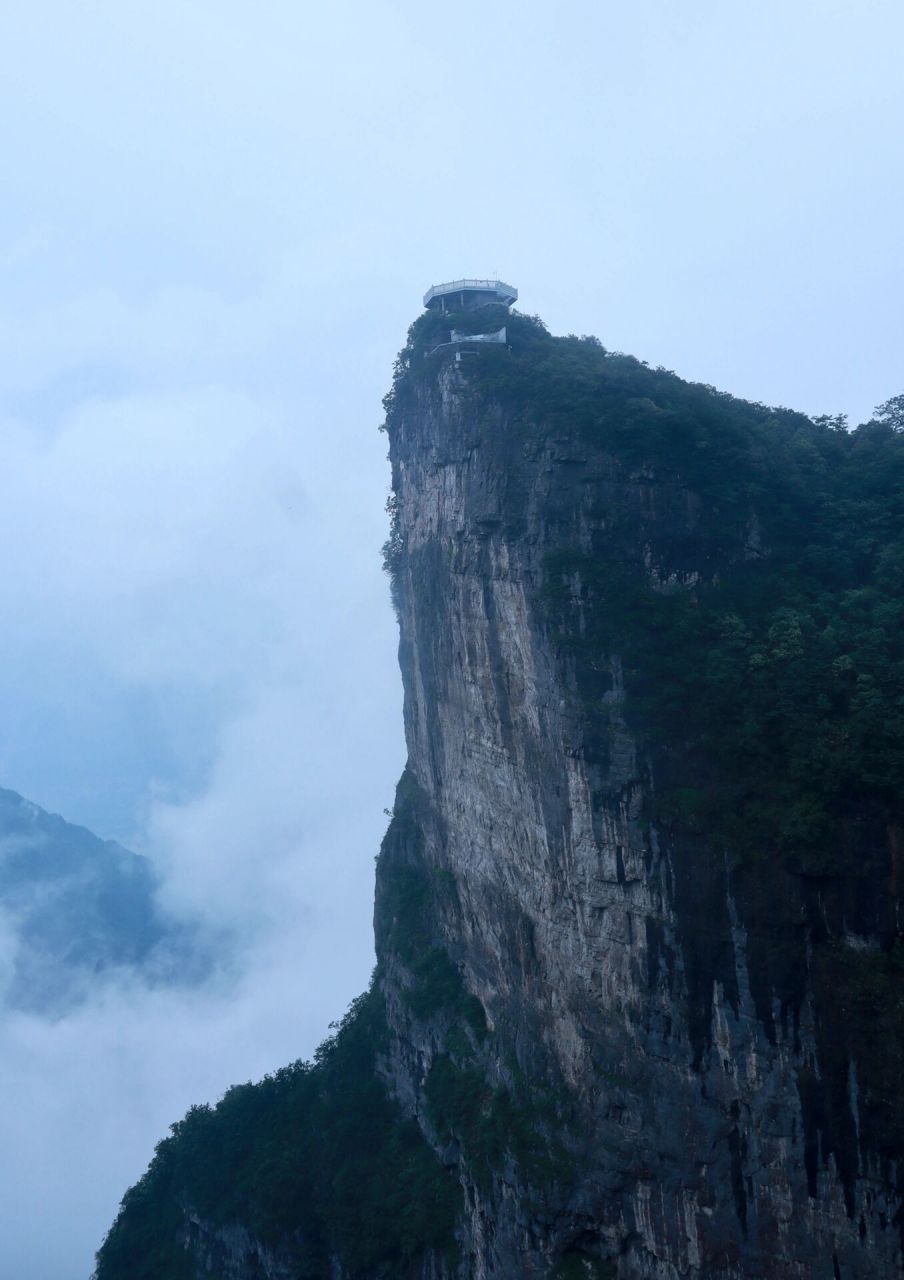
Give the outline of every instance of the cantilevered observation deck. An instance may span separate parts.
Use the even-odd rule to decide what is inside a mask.
[[[509,307],[519,298],[517,289],[498,280],[484,279],[461,279],[432,286],[424,296],[424,307],[430,309],[444,311],[457,311],[474,309],[495,302]]]

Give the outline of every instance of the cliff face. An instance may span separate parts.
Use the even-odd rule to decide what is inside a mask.
[[[436,1130],[431,1083],[437,1071],[480,1069],[492,1087],[512,1093],[524,1079],[552,1090],[572,1171],[544,1184],[510,1152],[482,1179],[450,1116],[449,1133],[466,1175],[468,1276],[542,1275],[570,1249],[576,1259],[616,1259],[620,1275],[891,1276],[901,1266],[900,1133],[892,1130],[902,983],[888,989],[899,1011],[870,1009],[868,1039],[849,1004],[869,997],[844,991],[840,976],[886,942],[899,912],[896,837],[881,814],[861,810],[835,843],[848,843],[839,866],[806,868],[766,847],[750,867],[702,831],[656,821],[659,776],[695,770],[628,723],[623,670],[633,655],[581,648],[599,615],[618,607],[582,580],[582,563],[641,560],[654,591],[685,592],[769,555],[753,506],[726,528],[680,472],[644,459],[642,443],[627,461],[561,413],[520,412],[468,365],[436,362],[389,415],[397,511],[394,558],[413,816],[423,834],[416,855],[433,890],[434,934],[485,1011],[489,1032],[456,1058],[442,1011],[432,1020],[412,1017],[405,996],[412,974],[394,956],[386,880],[412,857],[386,841],[378,886],[378,940],[395,1039],[392,1088]],[[556,555],[565,552],[569,571],[556,575]]]
[[[605,352],[590,340],[552,339],[536,322],[510,317],[511,351],[430,355],[444,320],[427,315],[414,326],[386,407],[395,500],[387,556],[398,614],[409,760],[377,867],[375,984],[313,1067],[229,1096],[217,1111],[189,1115],[130,1197],[99,1258],[98,1280],[184,1275],[472,1280],[488,1278],[891,1277],[901,1273],[904,1152],[900,792],[888,770],[900,760],[900,638],[893,585],[903,578],[900,438],[875,424],[858,439],[784,411],[770,413]],[[497,327],[488,308],[455,323]],[[869,482],[838,480],[844,466]]]

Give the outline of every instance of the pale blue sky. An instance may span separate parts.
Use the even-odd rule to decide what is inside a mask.
[[[0,336],[1,538],[6,549],[0,610],[0,784],[152,853],[166,870],[169,900],[247,930],[247,976],[239,993],[193,1003],[129,996],[53,1027],[3,1023],[3,1082],[18,1104],[0,1123],[18,1156],[16,1184],[6,1188],[0,1280],[84,1278],[103,1226],[166,1126],[189,1103],[307,1051],[368,977],[372,863],[403,757],[394,625],[378,563],[388,479],[379,410],[395,354],[429,284],[460,275],[500,274],[556,332],[595,332],[605,344],[753,399],[860,418],[904,386],[901,241],[904,11],[898,0],[576,2],[340,3],[33,0],[4,14],[0,44]]]

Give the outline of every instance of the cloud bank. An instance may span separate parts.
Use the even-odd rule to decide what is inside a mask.
[[[143,1170],[155,1142],[191,1104],[310,1052],[371,971],[372,861],[403,756],[394,622],[379,565],[386,481],[383,445],[372,417],[364,423],[301,399],[276,382],[260,392],[238,385],[223,365],[219,377],[183,387],[171,373],[157,386],[110,389],[48,414],[6,419],[0,496],[0,536],[7,551],[0,597],[0,704],[5,712],[5,781],[148,854],[162,878],[161,907],[220,939],[220,965],[200,990],[150,989],[138,980],[98,981],[85,1005],[55,1020],[0,1011],[0,1125],[9,1159],[0,1173],[0,1276],[26,1274],[38,1280],[83,1276],[123,1191]],[[250,347],[266,322],[277,346],[285,318],[260,304],[245,312]],[[180,324],[155,304],[152,333]],[[138,367],[142,343],[118,335]],[[133,332],[152,322],[134,318]]]

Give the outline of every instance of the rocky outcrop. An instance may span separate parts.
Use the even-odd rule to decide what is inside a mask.
[[[561,420],[513,419],[502,394],[476,394],[471,367],[437,359],[429,373],[413,380],[389,419],[397,523],[393,551],[411,781],[422,837],[418,857],[434,892],[434,941],[446,951],[484,1012],[490,1035],[467,1048],[491,1088],[515,1089],[518,1077],[543,1085],[560,1100],[570,1172],[543,1185],[508,1154],[486,1178],[476,1177],[460,1141],[451,1147],[466,1188],[465,1277],[546,1276],[561,1259],[626,1277],[869,1277],[898,1275],[901,1267],[901,1151],[888,1150],[878,1117],[889,1100],[873,1095],[870,1124],[863,1122],[860,1063],[883,1047],[863,1042],[838,1059],[826,1037],[844,1033],[813,978],[813,945],[832,953],[876,947],[898,904],[888,893],[888,848],[856,856],[875,863],[873,886],[863,890],[863,862],[834,877],[730,867],[725,850],[705,837],[662,830],[656,823],[657,754],[626,723],[622,654],[603,655],[593,697],[552,620],[548,601],[551,557],[563,547],[597,558],[633,543],[658,589],[684,589],[761,550],[755,516],[716,552],[683,475],[617,459]],[[404,864],[389,834],[379,873],[377,934],[396,1047],[389,1070],[392,1087],[436,1137],[430,1102],[431,1073],[449,1051],[447,1017],[417,1019],[405,1005],[411,971],[395,961],[385,883]],[[578,575],[570,585],[570,625],[580,634],[587,595]]]

